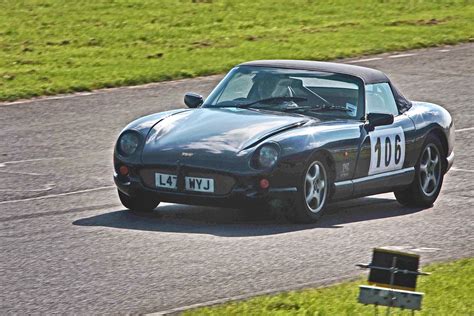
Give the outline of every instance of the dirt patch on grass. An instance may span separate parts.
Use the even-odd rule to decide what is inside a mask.
[[[433,19],[429,19],[409,20],[401,20],[389,22],[384,25],[391,26],[401,26],[405,25],[422,26],[431,26],[445,23],[450,19],[448,18],[441,19],[431,18]]]

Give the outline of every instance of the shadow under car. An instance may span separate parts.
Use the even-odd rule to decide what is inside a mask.
[[[343,224],[376,219],[401,216],[414,213],[423,209],[402,207],[395,199],[373,196],[330,204],[324,214],[316,224],[291,224],[284,219],[283,215],[278,212],[259,212],[258,209],[253,210],[226,209],[211,207],[192,206],[176,204],[166,204],[149,213],[137,214],[124,210],[118,210],[74,221],[73,224],[79,226],[97,226],[155,232],[188,233],[205,234],[226,237],[243,237],[271,235],[316,228],[341,228]]]

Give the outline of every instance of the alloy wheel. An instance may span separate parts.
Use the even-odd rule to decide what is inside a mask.
[[[434,144],[429,144],[425,149],[421,158],[420,165],[419,179],[421,188],[423,192],[426,196],[432,196],[437,190],[439,185],[441,173],[441,165],[440,154],[437,148]]]
[[[306,203],[309,209],[314,213],[318,213],[323,207],[325,203],[327,194],[327,174],[325,169],[322,163],[318,161],[314,161],[310,166],[307,171],[305,178],[305,186],[304,184]]]

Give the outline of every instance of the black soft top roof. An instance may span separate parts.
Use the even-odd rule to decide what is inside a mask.
[[[344,64],[327,62],[323,62],[300,60],[258,60],[244,63],[240,65],[251,66],[272,67],[279,68],[293,69],[328,72],[353,76],[361,78],[366,84],[374,83],[389,82],[388,77],[381,71],[369,68],[359,66]]]
[[[411,102],[402,95],[393,85],[385,74],[378,70],[365,67],[339,63],[298,60],[257,60],[240,64],[239,66],[246,66],[269,67],[291,69],[327,72],[352,76],[360,78],[366,84],[383,83],[385,82],[390,84],[393,93],[400,112],[401,113],[405,111],[411,107]]]

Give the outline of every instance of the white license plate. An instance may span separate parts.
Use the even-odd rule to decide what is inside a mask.
[[[177,176],[175,175],[165,174],[159,173],[155,173],[155,183],[156,187],[172,189],[176,189],[177,187]]]
[[[214,192],[214,180],[209,178],[189,177],[185,176],[185,186],[186,190],[190,191],[207,192]]]

